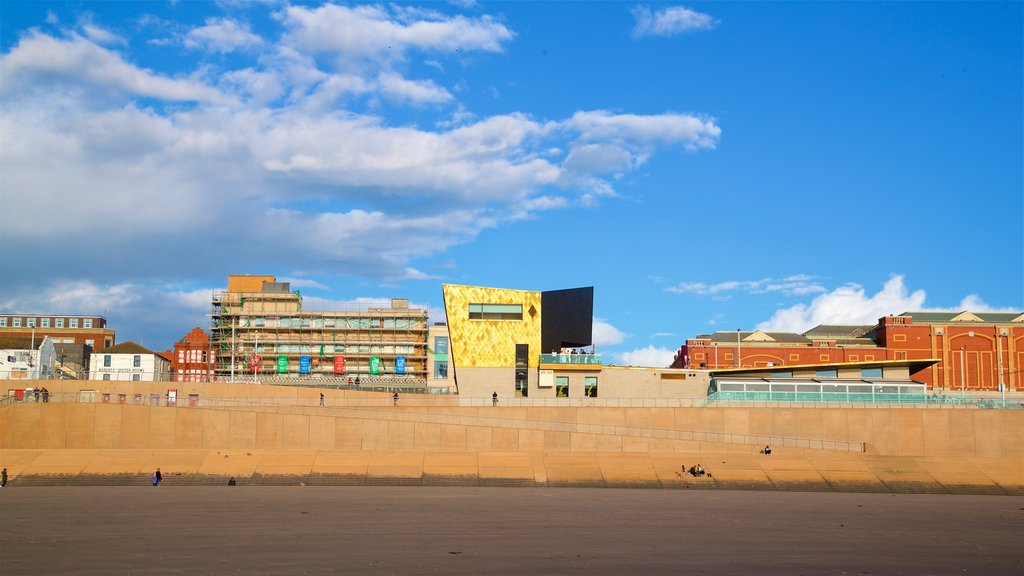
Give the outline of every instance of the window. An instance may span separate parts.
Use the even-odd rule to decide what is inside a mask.
[[[95,342],[93,339],[86,339],[85,342],[86,345],[94,348]]]
[[[106,367],[110,367],[111,365],[111,356],[109,355],[104,355],[103,360],[103,366]]]
[[[448,361],[434,361],[434,379],[447,379],[448,369]]]
[[[7,317],[0,317],[0,327],[6,327],[7,325]]]
[[[882,368],[878,367],[879,368],[861,368],[861,377],[867,379],[867,378],[876,379],[881,379],[883,376]]]
[[[27,327],[33,328],[36,327],[36,319],[34,318],[28,318],[27,321]]]
[[[133,358],[133,367],[141,367],[141,355],[134,355]]]
[[[449,343],[447,337],[437,336],[434,340],[434,354],[447,356]]]
[[[835,369],[823,369],[816,371],[816,377],[821,378],[838,378],[838,371]]]
[[[12,323],[13,327],[21,327],[22,323],[21,322],[21,318],[17,317],[16,317],[12,319]]]
[[[771,378],[792,378],[793,374],[791,370],[786,371],[772,371],[770,374]]]
[[[522,304],[469,304],[469,319],[496,320],[522,320]]]
[[[135,381],[140,381],[141,377],[141,375],[139,374],[133,374],[132,376],[132,380]]]
[[[78,323],[78,319],[76,318],[72,318],[70,319],[69,320],[69,327],[72,328],[78,328],[79,324]]]
[[[44,318],[42,319],[41,320],[41,327],[45,328],[49,328],[50,326],[50,318]]]
[[[111,375],[109,374],[103,374],[103,380],[111,380]]]
[[[584,377],[584,386],[585,396],[593,398],[598,396],[598,377]]]
[[[92,319],[84,319],[83,322],[83,327],[86,328],[91,328],[93,327],[93,323]]]
[[[59,318],[55,319],[55,326],[58,328],[64,328],[64,318]]]
[[[568,397],[569,393],[569,377],[565,376],[556,376],[556,386],[555,384],[556,397]]]

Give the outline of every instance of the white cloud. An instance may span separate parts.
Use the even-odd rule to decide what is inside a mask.
[[[437,85],[432,80],[424,80],[414,81],[405,79],[395,73],[383,73],[377,78],[382,94],[394,100],[401,101],[408,101],[414,103],[429,103],[438,104],[450,101],[454,98],[446,89]]]
[[[626,366],[634,366],[664,368],[670,366],[677,351],[673,349],[661,348],[650,345],[646,347],[613,355],[617,360],[618,364]]]
[[[402,60],[408,50],[454,54],[469,51],[501,52],[504,44],[515,36],[512,31],[492,17],[469,18],[462,16],[449,16],[423,11],[402,11],[400,6],[392,9],[399,13],[394,14],[381,6],[347,6],[327,4],[316,8],[289,6],[284,10],[282,18],[288,30],[286,43],[309,51],[334,54],[339,65],[344,66],[356,64],[363,60]]]
[[[689,150],[715,147],[721,135],[721,130],[712,119],[689,114],[670,113],[653,115],[617,114],[600,111],[577,111],[566,124],[580,133],[579,141],[586,143],[604,141],[631,143],[635,146],[649,146],[657,144],[681,144]]]
[[[666,288],[668,292],[680,294],[693,294],[705,296],[717,296],[726,295],[733,292],[743,292],[753,294],[780,293],[788,295],[802,295],[825,292],[825,288],[818,283],[814,277],[803,275],[796,275],[779,279],[771,278],[756,280],[736,280],[720,282],[715,284],[708,284],[700,282],[685,282]]]
[[[115,331],[118,342],[132,340],[156,349],[181,338],[193,325],[209,330],[209,312],[213,290],[208,288],[191,288],[153,283],[120,283],[102,284],[84,280],[57,280],[47,285],[9,295],[0,304],[0,311],[28,313],[35,312],[95,315],[104,316]]]
[[[717,25],[717,21],[709,15],[680,6],[671,6],[656,10],[644,5],[638,5],[633,8],[632,12],[636,22],[632,33],[634,37],[657,36],[671,36],[693,31],[708,30]]]
[[[77,35],[63,40],[34,31],[21,39],[0,61],[0,94],[7,96],[45,94],[49,97],[68,93],[74,87],[95,96],[113,92],[173,101],[204,102],[227,104],[232,100],[216,89],[195,80],[169,78],[138,68],[124,60],[120,55]]]
[[[600,347],[618,344],[624,340],[625,334],[603,319],[594,317],[592,325],[592,334],[593,344]]]
[[[878,293],[869,296],[861,286],[853,284],[841,287],[815,298],[809,305],[799,304],[777,311],[768,321],[758,324],[757,328],[761,330],[802,333],[820,324],[875,324],[878,319],[888,314],[897,314],[907,311],[923,309],[926,294],[922,289],[910,293],[904,284],[902,276],[892,276]]]
[[[259,53],[245,52],[173,76],[133,65],[138,38],[108,48],[83,35],[53,36],[36,30],[26,33],[0,59],[3,207],[0,211],[0,267],[9,267],[16,254],[33,253],[31,263],[18,262],[21,284],[5,286],[5,298],[26,286],[41,286],[57,262],[65,277],[89,277],[102,268],[106,285],[87,284],[74,310],[102,297],[125,309],[142,304],[115,300],[139,294],[168,297],[160,287],[120,282],[120,278],[164,277],[167,246],[190,259],[190,274],[207,278],[222,275],[225,261],[240,269],[285,268],[311,275],[343,271],[384,281],[434,279],[413,261],[471,240],[483,230],[542,212],[575,205],[566,187],[581,189],[583,205],[616,194],[610,183],[593,175],[629,173],[660,147],[679,145],[690,150],[713,148],[722,133],[712,119],[673,113],[649,116],[580,110],[570,118],[536,119],[520,112],[477,117],[454,99],[460,93],[429,79],[408,80],[398,70],[412,51],[429,52],[435,60],[464,51],[501,52],[514,33],[496,19],[455,17],[399,6],[361,8],[327,5],[319,8],[287,7],[279,14],[287,36],[281,44],[261,39],[235,20],[212,19],[186,36],[171,22],[153,24],[196,46],[219,52],[260,45]],[[382,115],[380,100],[390,95],[405,103],[446,105],[452,120],[429,129]],[[338,71],[333,60],[351,56],[363,61],[360,67]],[[622,342],[622,332],[596,326],[602,342]],[[194,317],[196,301],[178,302],[185,318]],[[68,251],[68,246],[91,246],[102,236],[104,249]],[[97,26],[91,37],[109,40]],[[208,293],[196,297],[208,309]]]
[[[187,33],[184,40],[184,45],[189,48],[206,50],[218,53],[224,53],[251,48],[262,44],[262,38],[252,32],[247,24],[224,18],[208,18],[203,26],[194,28]]]
[[[95,25],[86,23],[82,27],[82,29],[90,40],[97,43],[108,44],[119,44],[124,42],[122,38],[107,30]]]

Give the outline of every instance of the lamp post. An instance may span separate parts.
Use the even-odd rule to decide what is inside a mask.
[[[736,362],[736,367],[741,367],[741,345],[740,341],[741,329],[737,329],[737,339]]]
[[[254,334],[255,336],[255,340],[252,358],[253,379],[254,383],[259,384],[258,380],[257,373],[259,369],[260,359],[258,352],[258,341],[259,333],[257,330]]]
[[[965,401],[965,374],[964,353],[965,347],[961,345],[960,350],[961,372],[961,384],[962,400]]]

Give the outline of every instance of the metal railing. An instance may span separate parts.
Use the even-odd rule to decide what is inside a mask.
[[[705,406],[742,407],[857,407],[892,408],[964,408],[1017,410],[1024,409],[1024,398],[1014,397],[1005,399],[933,394],[912,394],[827,393],[747,392],[719,391],[708,396]]]
[[[540,359],[540,364],[555,364],[578,365],[602,365],[602,355],[598,354],[541,354]]]

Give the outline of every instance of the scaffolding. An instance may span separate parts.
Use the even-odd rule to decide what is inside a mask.
[[[390,309],[371,307],[336,312],[302,310],[302,295],[297,291],[289,291],[287,283],[266,282],[259,292],[222,291],[213,294],[211,301],[211,345],[217,377],[222,380],[247,381],[295,380],[347,384],[357,378],[364,387],[425,388],[427,379],[428,315],[425,309],[409,308],[407,299],[393,298]]]

